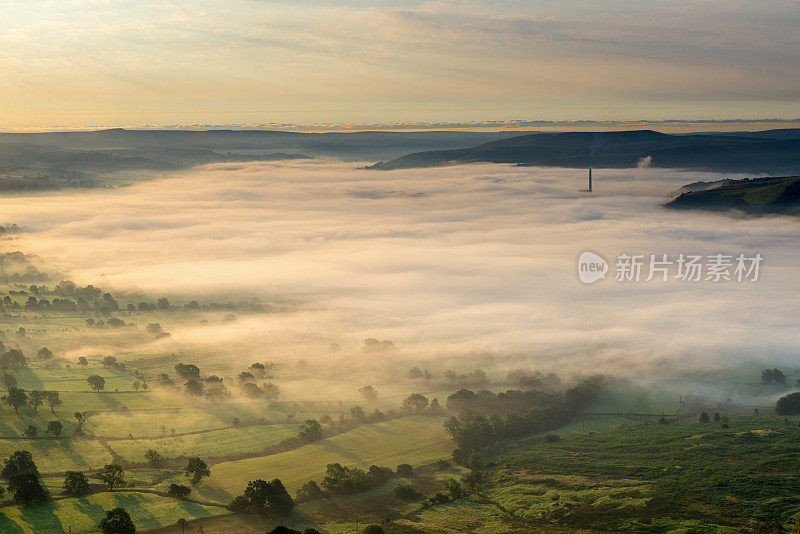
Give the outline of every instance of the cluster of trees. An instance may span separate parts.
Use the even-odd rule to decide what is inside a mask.
[[[776,403],[775,413],[779,415],[793,415],[800,414],[800,392],[794,392],[779,398]]]
[[[557,391],[562,388],[562,382],[559,376],[554,373],[549,373],[545,374],[538,370],[534,371],[527,369],[515,369],[507,372],[507,378],[510,383],[527,390],[534,390]]]
[[[761,374],[761,383],[769,385],[786,385],[786,377],[782,371],[776,368],[771,369],[764,369]]]
[[[483,370],[475,370],[471,372],[463,373],[459,373],[454,370],[447,370],[444,374],[445,379],[450,387],[482,387],[489,384],[489,380],[486,374]]]
[[[408,378],[413,379],[422,379],[429,380],[432,376],[430,372],[426,368],[424,371],[417,366],[413,366],[407,373]]]
[[[411,466],[407,464],[400,464],[397,475],[391,468],[373,465],[366,471],[356,467],[343,466],[339,463],[327,464],[326,473],[320,485],[314,480],[306,482],[296,493],[296,502],[305,502],[321,498],[325,498],[335,495],[348,495],[362,492],[383,484],[388,480],[396,476],[407,476],[408,472],[412,470]],[[401,469],[405,474],[400,474]]]
[[[269,482],[261,479],[249,482],[247,487],[242,494],[233,499],[228,508],[235,512],[262,515],[287,516],[294,508],[296,504],[280,480],[276,478]]]
[[[728,416],[723,416],[718,412],[714,412],[713,417],[708,414],[709,413],[704,411],[700,413],[698,420],[701,423],[708,423],[712,421],[717,422],[721,422],[725,425],[728,421]]]
[[[46,390],[32,390],[28,392],[21,388],[12,385],[8,387],[7,394],[0,399],[3,403],[13,408],[19,414],[19,409],[27,405],[32,406],[34,413],[38,413],[38,407],[46,403],[50,408],[52,413],[55,414],[55,409],[63,404],[58,391]],[[11,375],[3,375],[4,382],[8,384],[12,383],[16,384],[16,379]]]
[[[496,413],[487,418],[478,411],[467,409],[445,421],[444,428],[463,451],[471,451],[489,446],[497,440],[553,430],[569,422],[590,402],[600,393],[604,381],[599,377],[592,377],[567,390],[562,394],[551,394],[546,403],[533,406],[523,416],[514,411],[509,412],[502,416]]]
[[[438,414],[442,412],[441,407],[437,397],[430,400],[425,396],[415,392],[404,399],[401,404],[401,409],[405,412],[414,415],[427,414]]]

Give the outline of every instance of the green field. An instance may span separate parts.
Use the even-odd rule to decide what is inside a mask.
[[[30,451],[41,473],[47,473],[62,472],[68,470],[90,470],[100,468],[112,460],[111,454],[98,442],[78,438],[74,439],[0,440],[0,459],[4,459],[15,450],[26,450]]]
[[[189,519],[209,517],[229,513],[225,508],[203,505],[192,502],[172,500],[154,494],[131,492],[115,492],[95,494],[80,498],[66,498],[28,507],[7,506],[0,509],[0,532],[34,534],[66,532],[71,524],[73,534],[97,532],[97,523],[105,515],[105,511],[117,507],[123,507],[130,513],[138,530],[146,531],[173,525],[181,518]]]
[[[405,418],[359,427],[351,431],[283,453],[257,458],[221,463],[213,466],[211,475],[199,493],[209,498],[226,502],[243,490],[249,480],[280,478],[291,492],[312,478],[320,482],[328,463],[337,463],[367,467],[371,465],[387,466],[393,468],[400,463],[419,465],[431,463],[440,458],[449,457],[454,445],[442,429],[443,417],[421,417]]]
[[[176,437],[170,437],[152,440],[128,440],[112,441],[108,444],[126,461],[137,463],[145,462],[144,454],[149,449],[154,449],[167,459],[179,457],[201,456],[207,459],[226,457],[261,452],[287,438],[296,436],[299,424],[255,426],[235,428]]]

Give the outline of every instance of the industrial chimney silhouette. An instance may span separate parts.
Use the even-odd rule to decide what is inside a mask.
[[[592,170],[593,169],[589,168],[588,183],[588,192],[591,193],[592,191]]]

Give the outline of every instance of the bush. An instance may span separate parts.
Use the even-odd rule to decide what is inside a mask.
[[[544,437],[544,442],[546,443],[550,443],[559,442],[560,438],[559,434],[555,433],[549,433],[551,434],[546,434]]]
[[[420,491],[416,490],[410,485],[405,485],[405,484],[397,487],[394,491],[394,495],[399,499],[405,501],[415,501],[421,499],[423,495]]]
[[[710,418],[708,413],[706,412],[702,412],[699,417],[699,422],[702,423],[706,423],[710,422]]]
[[[325,496],[325,493],[315,481],[312,480],[305,483],[296,493],[296,501],[300,502],[304,502],[321,498]]]
[[[168,493],[171,497],[177,498],[182,500],[189,496],[192,490],[188,486],[176,484],[172,483],[169,488]]]
[[[441,471],[449,469],[451,467],[451,463],[448,461],[444,459],[440,459],[436,461],[435,465],[437,470]]]
[[[404,477],[413,475],[413,467],[409,464],[403,463],[396,466],[396,472],[398,476]]]

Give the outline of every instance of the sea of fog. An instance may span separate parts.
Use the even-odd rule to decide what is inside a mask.
[[[42,262],[77,282],[168,297],[175,303],[257,297],[293,302],[295,311],[243,317],[234,324],[173,330],[173,343],[220,343],[247,340],[290,354],[331,359],[329,344],[340,344],[343,354],[358,355],[364,338],[391,339],[398,351],[369,358],[401,358],[416,362],[452,361],[466,370],[490,362],[569,373],[598,371],[647,374],[675,368],[711,368],[749,359],[777,362],[796,362],[800,247],[796,246],[800,221],[783,217],[747,219],[707,213],[670,211],[661,206],[668,194],[684,184],[721,176],[651,169],[594,170],[594,194],[579,193],[587,178],[584,170],[477,165],[391,171],[358,170],[347,164],[324,162],[218,165],[118,189],[63,192],[2,199],[2,218],[27,230],[10,247],[40,256]],[[761,254],[764,258],[758,282],[614,282],[614,260],[620,254]],[[576,271],[577,255],[588,249],[613,262],[608,278],[589,286],[579,282]]]

